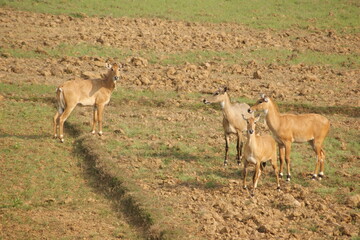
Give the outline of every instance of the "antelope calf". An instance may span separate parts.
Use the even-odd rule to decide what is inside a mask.
[[[328,119],[318,114],[282,114],[280,113],[276,104],[272,99],[262,94],[260,99],[247,111],[250,113],[261,110],[265,112],[266,116],[266,121],[276,140],[279,145],[280,165],[280,175],[282,178],[283,172],[284,157],[287,165],[287,181],[290,181],[291,176],[290,169],[290,160],[291,144],[294,142],[302,143],[303,142],[310,142],[311,145],[316,154],[317,159],[315,169],[313,175],[313,179],[319,177],[319,181],[324,175],[324,166],[325,154],[323,148],[323,142],[328,133],[330,127],[330,123]]]
[[[64,136],[63,129],[64,123],[74,109],[79,104],[85,106],[93,106],[93,114],[92,133],[95,134],[96,125],[98,122],[99,130],[98,134],[102,136],[102,123],[104,106],[109,102],[116,83],[120,76],[119,65],[115,63],[114,65],[107,64],[108,71],[106,75],[104,75],[103,79],[84,79],[67,81],[58,87],[56,91],[56,94],[58,109],[53,119],[54,126],[53,129],[55,138],[57,138],[57,129],[59,126],[59,137],[61,142],[64,142]]]
[[[259,136],[255,134],[255,124],[259,119],[261,117],[253,118],[255,117],[246,118],[244,117],[247,123],[247,134],[248,138],[246,143],[245,143],[243,160],[244,164],[243,175],[243,188],[246,189],[247,187],[246,183],[247,169],[248,164],[252,164],[255,165],[255,171],[253,177],[253,184],[252,195],[254,195],[255,190],[257,186],[260,176],[263,170],[263,164],[270,160],[274,170],[276,178],[277,184],[277,189],[280,189],[278,168],[277,167],[277,150],[276,143],[272,136],[268,135]]]
[[[229,88],[225,87],[217,91],[211,96],[203,100],[204,104],[216,103],[220,103],[222,108],[223,118],[223,126],[225,138],[225,157],[224,164],[226,167],[228,159],[228,153],[230,138],[230,134],[236,134],[237,138],[237,155],[236,157],[238,165],[241,163],[241,159],[243,143],[242,131],[246,131],[246,122],[243,118],[242,115],[254,116],[248,113],[249,105],[242,103],[231,103],[230,98],[228,94],[228,89]]]

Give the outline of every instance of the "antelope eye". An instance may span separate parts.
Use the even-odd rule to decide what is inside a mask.
[[[215,92],[214,95],[219,95],[219,93],[217,92]]]

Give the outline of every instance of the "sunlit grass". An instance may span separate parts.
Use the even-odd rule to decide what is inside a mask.
[[[98,201],[102,201],[100,196],[94,194],[93,190],[89,185],[91,181],[85,179],[85,172],[82,166],[82,160],[73,150],[74,140],[66,129],[66,142],[62,144],[52,138],[52,117],[55,112],[55,108],[50,99],[55,96],[53,86],[23,84],[19,85],[0,83],[0,93],[6,97],[0,103],[1,110],[0,115],[0,163],[1,167],[0,198],[0,208],[2,215],[0,222],[2,229],[1,236],[11,236],[15,239],[35,239],[37,232],[42,232],[46,226],[47,231],[42,237],[65,238],[71,238],[62,227],[62,222],[56,217],[59,211],[85,212]],[[102,221],[106,222],[117,217],[104,205],[94,211],[91,216],[98,213],[103,217]],[[41,212],[45,218],[40,220],[33,216],[33,212]],[[116,229],[126,235],[126,226],[116,226]],[[31,233],[17,230],[27,228],[32,229]],[[137,239],[136,234],[130,233],[133,239]],[[98,233],[88,234],[97,237]],[[94,202],[88,203],[89,198]],[[65,233],[60,235],[61,230]],[[50,217],[54,213],[54,217]]]
[[[193,22],[212,22],[216,23],[225,22],[233,22],[247,25],[257,28],[263,28],[286,29],[296,26],[304,28],[311,26],[326,29],[333,29],[349,31],[360,31],[357,24],[358,20],[358,4],[356,0],[346,1],[337,0],[325,1],[318,0],[314,1],[306,0],[294,1],[277,1],[273,0],[264,2],[260,0],[249,1],[223,0],[219,1],[215,0],[206,1],[196,0],[171,1],[163,0],[134,1],[124,0],[117,1],[113,0],[99,1],[92,0],[88,1],[71,1],[67,0],[57,1],[36,1],[32,0],[16,1],[7,1],[1,0],[0,5],[14,7],[23,10],[51,13],[52,14],[67,14],[74,17],[94,16],[129,17],[135,17],[160,18],[176,20],[181,20]]]
[[[130,55],[130,50],[125,51],[112,47],[108,47],[100,45],[92,45],[84,43],[80,43],[75,45],[71,45],[62,43],[54,47],[46,47],[40,52],[35,49],[33,50],[29,50],[9,48],[0,48],[0,52],[8,54],[13,57],[22,58],[40,58],[57,57],[72,56],[77,57],[86,56],[109,57],[113,57],[124,58]]]
[[[60,44],[52,48],[44,48],[44,52],[39,53],[35,50],[29,50],[6,48],[0,48],[0,53],[5,53],[17,58],[46,58],[51,57],[58,58],[67,56],[80,57],[84,56],[103,57],[111,57],[121,59],[125,59],[131,56],[140,56],[148,60],[152,64],[159,64],[165,66],[172,66],[183,65],[188,63],[197,65],[208,62],[215,62],[230,66],[235,64],[246,65],[250,61],[254,61],[266,65],[270,64],[291,65],[303,63],[309,65],[326,65],[338,68],[356,68],[360,66],[360,59],[357,54],[335,54],[323,53],[309,50],[301,53],[294,53],[288,49],[278,48],[266,48],[247,51],[243,50],[237,50],[232,52],[203,50],[204,51],[192,51],[173,53],[164,53],[153,51],[143,51],[135,52],[128,49],[121,49],[109,47],[98,45],[80,44],[74,45]]]

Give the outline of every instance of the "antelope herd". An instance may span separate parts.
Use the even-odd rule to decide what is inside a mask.
[[[236,147],[237,151],[236,160],[239,165],[243,160],[243,188],[247,189],[246,182],[247,168],[249,164],[254,165],[255,169],[253,179],[252,195],[254,195],[260,176],[264,169],[266,162],[270,160],[275,173],[277,189],[280,189],[279,177],[281,179],[283,175],[284,159],[287,167],[287,182],[291,179],[290,167],[291,163],[290,159],[291,145],[294,142],[309,142],[311,145],[316,155],[316,165],[313,174],[313,179],[322,179],[324,175],[324,167],[325,153],[323,149],[323,142],[329,131],[330,123],[328,119],[318,114],[281,114],[273,99],[262,94],[260,99],[251,107],[245,103],[231,103],[227,86],[220,89],[207,98],[203,100],[204,104],[220,103],[223,116],[223,126],[225,141],[225,150],[224,165],[228,165],[230,135],[233,134],[237,136],[237,142]],[[92,134],[96,134],[96,126],[98,123],[98,134],[102,136],[102,125],[103,113],[105,105],[109,103],[111,96],[120,77],[120,69],[121,65],[116,63],[112,65],[107,64],[108,72],[102,79],[86,79],[66,81],[56,89],[57,111],[53,119],[53,126],[54,138],[59,137],[60,141],[64,143],[64,123],[74,109],[79,104],[85,106],[93,106]],[[261,135],[255,133],[255,123],[259,120],[260,116],[255,117],[253,113],[259,111],[264,113],[266,123],[273,136],[267,134]],[[278,170],[277,163],[277,144],[279,150],[280,170]]]

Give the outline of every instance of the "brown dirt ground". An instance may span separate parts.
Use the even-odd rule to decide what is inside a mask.
[[[232,52],[236,49],[241,49],[246,53],[258,48],[282,47],[297,52],[312,50],[324,53],[360,54],[360,36],[356,34],[338,36],[334,31],[313,29],[309,30],[291,29],[284,31],[256,30],[233,24],[204,24],[168,21],[159,19],[99,18],[78,18],[0,9],[0,47],[30,50],[46,53],[46,49],[50,49],[61,43],[71,44],[86,43],[92,45],[102,45],[139,52],[148,50],[167,53],[208,50]],[[160,196],[178,200],[173,206],[196,221],[189,230],[193,230],[193,238],[216,239],[341,239],[359,235],[359,214],[352,212],[352,208],[346,205],[341,205],[315,194],[296,184],[284,185],[281,193],[275,193],[271,184],[264,183],[260,194],[255,198],[251,198],[246,194],[239,195],[239,180],[230,180],[228,185],[219,189],[199,189],[177,184],[175,179],[168,179],[157,184],[141,183],[143,188]],[[292,102],[305,102],[317,106],[333,106],[360,107],[359,69],[347,68],[338,69],[331,66],[323,66],[271,64],[262,64],[254,61],[238,64],[227,64],[218,59],[200,64],[187,64],[175,66],[164,66],[151,63],[146,59],[133,55],[121,61],[124,65],[124,75],[119,85],[129,88],[175,90],[181,92],[209,92],[225,84],[229,86],[234,95],[255,99],[264,91],[277,99]],[[14,58],[3,52],[0,61],[0,82],[7,82],[57,85],[67,79],[79,77],[89,71],[99,72],[106,61],[113,60],[99,57],[75,57],[32,59]],[[360,126],[346,121],[340,124],[360,130]],[[45,219],[49,213],[35,213]],[[91,228],[85,222],[78,222],[84,225],[85,229]],[[262,78],[253,77],[257,70]],[[288,231],[293,228],[301,231]],[[69,212],[68,220],[73,218]]]

